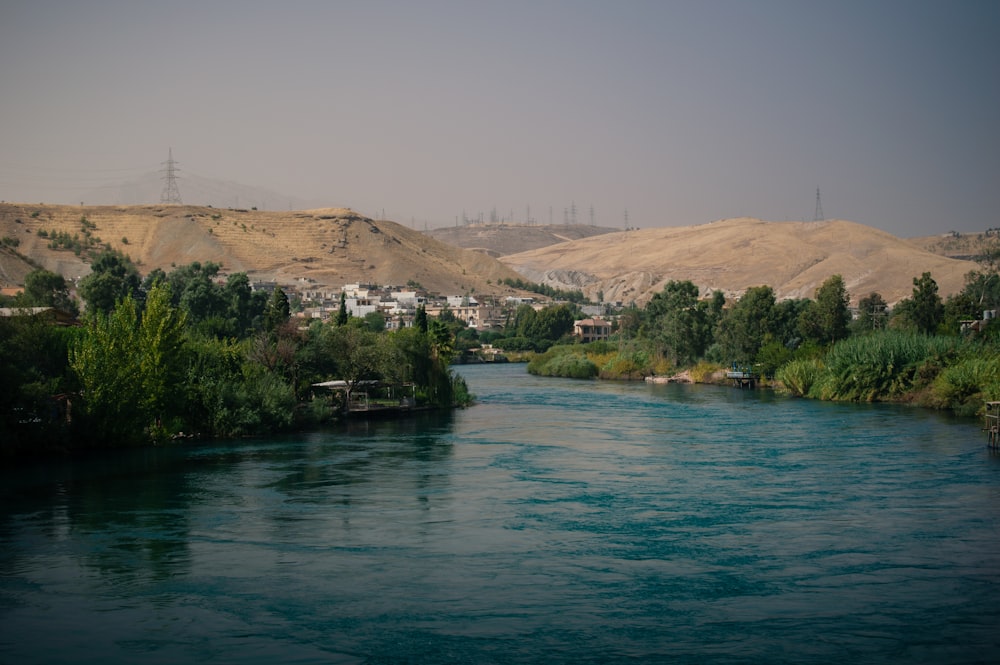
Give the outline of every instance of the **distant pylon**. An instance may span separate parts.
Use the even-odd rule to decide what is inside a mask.
[[[820,189],[821,188],[817,187],[816,194],[816,201],[815,208],[814,221],[824,221],[824,216],[821,204],[820,195]]]
[[[182,202],[177,183],[177,178],[176,173],[180,170],[176,168],[176,163],[172,157],[172,147],[168,152],[168,160],[162,164],[166,165],[162,171],[164,174],[165,185],[161,197],[161,203],[170,204],[181,204]]]

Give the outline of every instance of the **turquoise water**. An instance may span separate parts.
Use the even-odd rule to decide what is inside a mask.
[[[1000,458],[988,451],[980,423],[890,405],[838,405],[780,398],[766,392],[699,386],[600,383],[530,377],[521,365],[461,368],[480,404],[454,414],[354,425],[322,433],[134,452],[0,474],[0,663],[834,663],[995,663],[1000,646]]]

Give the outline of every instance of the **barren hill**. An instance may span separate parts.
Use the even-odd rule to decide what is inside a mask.
[[[642,229],[583,239],[503,257],[502,261],[529,279],[559,288],[581,289],[591,298],[602,291],[606,301],[645,302],[669,280],[691,280],[706,294],[716,289],[735,297],[751,286],[771,285],[779,299],[813,297],[818,286],[833,274],[842,275],[853,303],[876,291],[891,305],[912,294],[913,279],[928,270],[938,284],[942,298],[962,290],[965,274],[977,267],[973,262],[949,258],[920,249],[917,245],[871,227],[847,221],[801,222],[770,222],[747,218],[724,220],[696,226]]]
[[[1000,232],[995,230],[976,233],[964,233],[952,232],[945,234],[915,238],[910,239],[910,242],[921,248],[936,254],[958,259],[973,260],[988,252],[996,252],[1000,247]]]
[[[498,257],[544,247],[568,241],[610,233],[615,233],[617,229],[587,225],[549,225],[507,224],[472,224],[453,227],[447,227],[426,231],[427,235],[453,246],[474,250]]]
[[[74,279],[89,273],[89,266],[71,251],[48,248],[53,232],[81,236],[85,233],[130,255],[144,274],[157,267],[166,270],[195,261],[221,263],[225,272],[247,271],[252,280],[273,280],[279,283],[338,287],[351,282],[404,285],[412,279],[431,291],[444,294],[504,292],[497,282],[505,278],[515,278],[519,275],[489,256],[452,247],[391,221],[374,221],[353,211],[340,208],[282,212],[171,205],[119,206],[66,206],[11,204],[0,204],[0,236],[18,241],[17,251],[50,270]],[[20,284],[29,268],[7,251],[0,256],[0,281],[5,285]]]

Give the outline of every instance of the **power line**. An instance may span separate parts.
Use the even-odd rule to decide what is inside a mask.
[[[178,187],[176,173],[180,170],[176,168],[176,163],[172,157],[172,148],[169,148],[168,155],[168,160],[164,162],[165,166],[163,170],[165,183],[160,202],[167,204],[181,204],[182,202]]]

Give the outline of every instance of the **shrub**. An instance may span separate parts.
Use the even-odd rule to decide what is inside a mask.
[[[537,355],[528,363],[528,372],[537,375],[584,379],[594,378],[599,373],[596,365],[577,350],[571,350],[573,347],[555,347],[544,353]]]
[[[649,371],[649,366],[645,352],[639,351],[617,353],[610,361],[600,368],[600,374],[601,378],[624,379],[640,378]]]
[[[956,363],[941,370],[931,384],[930,394],[926,405],[941,408],[950,408],[960,415],[972,416],[979,412],[985,401],[1000,400],[1000,353],[994,351],[983,353],[981,348],[965,355]]]
[[[705,361],[701,361],[690,370],[691,380],[696,383],[709,383],[715,373],[723,369],[721,365]]]
[[[569,354],[559,357],[552,365],[552,371],[554,375],[582,379],[590,379],[598,376],[598,370],[597,366],[583,355],[573,354]]]
[[[920,366],[932,360],[942,361],[955,355],[959,340],[947,337],[932,337],[910,332],[889,330],[876,334],[850,338],[835,344],[825,358],[826,376],[814,385],[810,393],[823,399],[850,401],[876,401],[901,395],[913,387],[914,379]],[[822,392],[815,394],[818,387]]]
[[[464,378],[454,373],[451,377],[452,390],[454,405],[463,407],[471,405],[475,401],[475,396],[469,391],[468,386]]]
[[[794,360],[779,368],[775,374],[776,380],[782,384],[785,390],[794,395],[802,397],[808,396],[813,386],[821,375],[823,371],[823,365],[821,361],[813,358]]]

